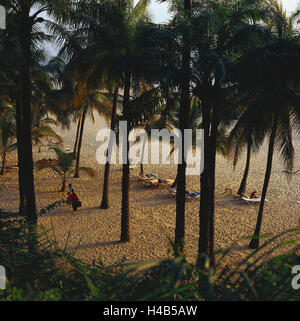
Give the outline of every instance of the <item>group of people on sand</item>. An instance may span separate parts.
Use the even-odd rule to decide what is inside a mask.
[[[73,211],[73,213],[77,212],[78,207],[82,207],[81,202],[78,197],[73,188],[72,184],[69,184],[69,188],[68,192],[67,199],[72,207]]]

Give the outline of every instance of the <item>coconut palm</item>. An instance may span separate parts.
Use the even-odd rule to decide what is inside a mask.
[[[110,173],[110,159],[108,159],[105,165],[104,180],[103,185],[102,198],[100,206],[101,209],[108,209],[110,206],[109,193]],[[117,111],[118,96],[119,92],[119,88],[117,85],[114,90],[113,97],[113,102],[111,116],[110,124],[110,128],[112,132],[115,132],[116,127]],[[109,140],[109,146],[110,146],[112,142],[110,137]],[[109,158],[109,153],[107,150],[107,158]]]
[[[49,169],[56,173],[61,177],[62,181],[62,186],[60,191],[63,192],[65,191],[67,180],[70,176],[74,174],[75,171],[74,166],[74,157],[72,153],[67,153],[58,148],[52,148],[56,154],[57,158],[57,163],[50,163],[43,161],[38,161],[36,166],[37,170],[41,171],[42,170]],[[96,171],[93,169],[89,167],[80,167],[77,169],[81,172],[83,172],[92,178],[96,176]]]
[[[253,236],[250,242],[249,246],[254,249],[259,246],[259,237],[262,223],[265,200],[271,175],[274,150],[277,146],[282,156],[285,165],[288,170],[293,169],[294,151],[292,140],[292,126],[299,123],[300,109],[300,101],[298,92],[293,85],[299,81],[299,76],[295,70],[295,66],[299,66],[300,61],[299,56],[299,36],[294,31],[292,27],[292,17],[288,18],[280,5],[275,1],[269,1],[270,11],[266,24],[270,31],[270,37],[267,43],[252,50],[242,60],[242,65],[249,73],[249,79],[251,82],[251,106],[246,112],[249,118],[253,117],[256,125],[255,130],[258,134],[265,133],[268,137],[268,155],[265,176],[256,226]],[[255,74],[249,70],[256,67],[261,72]]]
[[[179,22],[180,20],[182,35],[182,55],[181,68],[180,95],[181,95],[180,102],[180,124],[179,128],[182,134],[182,140],[183,144],[182,149],[182,164],[178,164],[177,179],[176,208],[175,244],[175,255],[182,255],[184,248],[185,222],[185,201],[186,179],[186,164],[184,156],[184,131],[187,127],[190,107],[190,78],[191,48],[190,29],[192,10],[192,0],[184,0],[184,4],[174,1],[170,1],[173,9],[177,13],[174,21]],[[168,1],[169,0],[164,0],[160,2]]]
[[[56,17],[60,16],[63,11],[67,9],[70,1],[65,0],[61,1],[43,1],[35,0],[33,1],[21,0],[17,2],[10,0],[5,0],[0,3],[8,10],[9,15],[15,15],[15,39],[17,43],[18,49],[15,53],[20,53],[20,73],[21,95],[20,108],[17,108],[17,113],[22,115],[17,115],[17,126],[22,137],[22,143],[23,147],[19,162],[20,170],[22,173],[21,180],[23,180],[22,186],[26,186],[24,190],[25,203],[24,214],[32,223],[36,223],[37,219],[36,210],[34,184],[32,146],[32,138],[31,134],[32,124],[31,108],[32,96],[32,91],[31,74],[33,58],[33,50],[38,49],[37,45],[48,38],[39,28],[39,24],[44,23],[44,19],[40,16],[43,12],[47,12]],[[18,121],[22,120],[22,124]]]
[[[249,172],[252,152],[256,152],[259,148],[262,143],[263,137],[258,137],[255,133],[255,124],[251,124],[251,119],[248,118],[245,122],[238,121],[235,126],[231,131],[226,144],[228,157],[233,155],[233,167],[235,168],[242,152],[245,146],[247,151],[246,154],[246,164],[242,180],[237,193],[239,195],[245,194],[246,190],[247,181]],[[245,118],[245,115],[240,116]]]
[[[123,43],[123,47],[118,58],[119,63],[118,65],[122,75],[122,81],[124,90],[122,112],[122,120],[129,122],[131,118],[130,101],[130,92],[132,89],[134,78],[141,76],[141,72],[142,68],[149,67],[144,65],[138,54],[135,51],[136,47],[135,42],[135,27],[139,22],[144,20],[147,14],[147,8],[150,2],[149,0],[141,0],[134,6],[134,1],[130,0],[131,1],[119,1],[120,8],[127,25],[127,33],[124,39],[127,38],[127,41]],[[129,198],[129,181],[130,175],[128,158],[129,154],[129,145],[128,143],[129,127],[128,125],[126,132],[122,134],[125,135],[127,143],[123,151],[123,156],[125,157],[125,161],[123,165],[122,178],[122,199],[121,222],[121,237],[120,235],[121,242],[125,242],[130,241],[130,221]]]
[[[104,116],[107,119],[111,113],[111,103],[107,98],[105,94],[104,94],[99,90],[93,90],[87,93],[88,96],[84,98],[81,104],[83,106],[81,118],[80,123],[80,127],[78,139],[78,143],[76,151],[76,164],[75,169],[74,178],[78,178],[79,176],[80,159],[84,128],[86,117],[90,116],[93,122],[94,120],[93,110],[96,110],[100,116]]]
[[[237,82],[231,79],[231,70],[236,60],[255,40],[261,32],[256,22],[261,17],[259,1],[228,1],[223,2],[215,1],[206,1],[202,3],[196,3],[193,27],[193,35],[192,42],[195,49],[192,66],[194,87],[193,92],[201,101],[202,119],[202,124],[204,131],[204,170],[201,176],[201,196],[199,217],[200,225],[200,234],[198,248],[198,262],[200,263],[203,257],[203,253],[210,256],[211,264],[214,265],[214,202],[216,153],[219,128],[225,124],[231,123],[234,113],[237,88]],[[199,28],[203,32],[196,32]]]

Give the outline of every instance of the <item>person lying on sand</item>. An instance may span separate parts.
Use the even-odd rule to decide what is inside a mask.
[[[293,171],[289,170],[284,170],[283,173],[294,175],[298,175],[296,174],[300,173],[300,170]]]

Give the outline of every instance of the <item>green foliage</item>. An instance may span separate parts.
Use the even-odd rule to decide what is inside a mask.
[[[226,266],[220,275],[215,275],[214,270],[210,267],[208,258],[203,257],[204,264],[201,268],[188,263],[185,256],[167,260],[146,262],[135,264],[126,264],[123,260],[113,267],[105,267],[101,260],[88,265],[75,258],[76,249],[73,253],[66,252],[68,240],[64,249],[58,247],[54,234],[44,230],[39,231],[39,242],[36,248],[32,248],[33,239],[30,227],[24,220],[12,213],[6,213],[0,212],[0,261],[7,271],[7,290],[0,292],[0,300],[19,301],[35,300],[42,301],[77,300],[192,300],[200,301],[207,300],[300,300],[300,293],[291,288],[291,267],[299,263],[299,255],[295,254],[299,246],[295,247],[284,255],[276,256],[261,263],[250,261],[254,254],[260,253],[261,249],[253,252],[250,256],[240,263],[239,269],[231,270]],[[270,253],[280,246],[286,246],[294,243],[289,241],[273,247]],[[278,238],[274,237],[265,242],[265,246]]]

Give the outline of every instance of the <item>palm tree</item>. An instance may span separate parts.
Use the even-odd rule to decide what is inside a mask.
[[[182,28],[183,32],[182,37],[182,52],[181,73],[180,92],[181,96],[180,103],[180,124],[179,128],[182,134],[182,140],[183,144],[182,149],[182,164],[178,164],[177,179],[176,208],[176,218],[175,237],[174,244],[176,251],[175,255],[182,255],[184,248],[185,224],[185,201],[186,179],[186,164],[184,156],[184,131],[187,127],[190,107],[190,75],[191,49],[190,28],[192,9],[192,0],[184,0],[183,13],[173,2],[174,9],[179,11],[179,15],[176,15],[176,19],[180,19],[183,26]],[[164,2],[169,0],[165,0]]]
[[[38,25],[45,21],[40,15],[44,12],[48,12],[53,15],[59,16],[62,11],[68,8],[69,1],[65,0],[59,2],[34,0],[34,1],[21,0],[17,2],[9,0],[4,0],[2,3],[11,15],[17,16],[15,28],[16,37],[20,51],[21,60],[22,62],[20,71],[21,81],[21,97],[20,108],[17,108],[17,113],[22,115],[17,115],[17,130],[22,136],[22,143],[23,147],[19,162],[20,170],[22,174],[20,178],[23,180],[22,186],[26,187],[24,190],[25,203],[24,214],[33,224],[37,222],[34,185],[32,146],[32,138],[31,133],[32,125],[31,123],[32,119],[31,112],[32,92],[31,75],[33,56],[32,48],[36,48],[37,43],[46,39],[45,34],[38,29]],[[19,123],[21,119],[22,124]]]
[[[82,113],[80,121],[80,128],[79,132],[77,148],[75,153],[76,155],[75,159],[76,159],[74,178],[79,178],[79,172],[78,168],[80,167],[80,160],[82,143],[83,139],[83,135],[86,118],[89,114],[92,120],[94,120],[93,110],[96,110],[100,116],[105,116],[106,120],[111,113],[111,105],[105,94],[104,94],[99,90],[90,90],[81,102],[82,109]]]
[[[202,263],[203,253],[210,257],[212,266],[214,263],[214,233],[215,179],[216,152],[220,126],[230,124],[233,117],[235,106],[233,97],[237,98],[237,82],[230,79],[232,66],[236,60],[254,40],[260,32],[260,28],[256,23],[261,16],[259,9],[260,1],[250,2],[242,0],[238,2],[229,0],[224,2],[214,1],[206,1],[205,5],[198,3],[195,9],[196,13],[193,25],[193,44],[196,48],[193,61],[193,82],[194,86],[193,93],[201,100],[202,124],[204,131],[204,170],[201,176],[201,196],[199,217],[200,225],[200,234],[198,248],[198,263]],[[201,33],[197,32],[197,26],[201,29]]]
[[[255,117],[256,125],[255,131],[259,133],[264,132],[269,138],[267,163],[261,199],[255,231],[249,245],[253,250],[259,246],[259,237],[262,223],[265,200],[271,175],[274,150],[277,145],[279,149],[286,167],[290,170],[293,168],[294,152],[292,140],[292,125],[299,123],[300,109],[300,101],[298,93],[292,83],[299,82],[299,77],[294,67],[300,63],[299,56],[299,36],[294,31],[292,27],[293,17],[288,18],[280,5],[275,1],[270,1],[270,12],[266,24],[270,31],[270,37],[267,43],[251,51],[242,61],[243,65],[250,72],[249,79],[252,83],[251,86],[252,104],[247,113],[252,115],[256,112],[259,117]],[[255,75],[249,69],[254,67],[261,71]]]
[[[253,152],[257,151],[262,142],[263,136],[259,142],[258,139],[260,138],[255,135],[255,124],[251,124],[251,119],[247,118],[247,121],[243,122],[242,121],[238,121],[235,126],[231,131],[226,143],[227,147],[227,154],[228,156],[233,154],[233,167],[235,168],[237,164],[239,158],[244,147],[246,146],[247,151],[246,156],[246,164],[242,180],[237,193],[239,195],[245,194],[246,190],[247,181],[250,167],[251,156]],[[245,117],[243,114],[241,117]]]
[[[53,164],[46,162],[42,161],[38,161],[37,164],[37,170],[41,171],[42,170],[49,169],[53,171],[59,175],[61,177],[62,181],[62,186],[60,191],[64,193],[66,186],[68,176],[69,178],[75,172],[74,165],[74,157],[72,153],[67,153],[58,148],[53,148],[51,149],[55,151],[57,158],[58,162]],[[79,167],[78,170],[85,173],[86,174],[90,177],[94,178],[96,174],[95,170],[89,167]]]
[[[137,67],[142,67],[138,64],[139,60],[134,50],[135,48],[135,43],[134,35],[135,27],[139,21],[143,21],[145,18],[148,6],[150,2],[149,0],[140,0],[134,7],[134,1],[120,1],[120,8],[123,14],[128,27],[128,31],[127,35],[128,39],[127,43],[124,43],[123,53],[124,52],[121,62],[123,62],[121,69],[123,74],[123,78],[124,90],[123,101],[122,120],[129,122],[131,117],[130,104],[130,94],[134,73]],[[129,154],[129,145],[128,141],[129,131],[129,126],[127,126],[127,132],[122,134],[125,135],[127,144],[123,149],[123,155],[125,156],[126,160],[123,165],[122,178],[122,199],[121,222],[121,237],[120,235],[121,242],[125,242],[130,241],[130,225],[129,194],[129,186],[130,174],[128,158]]]
[[[102,199],[100,207],[102,209],[107,209],[110,207],[109,194],[110,171],[110,159],[108,159],[105,165],[104,180],[103,186]],[[116,86],[114,92],[113,97],[112,114],[111,112],[110,128],[112,132],[115,132],[116,127],[117,107],[119,88],[120,87]],[[111,138],[109,138],[109,147],[111,144]],[[107,157],[109,157],[109,154],[107,150]]]

